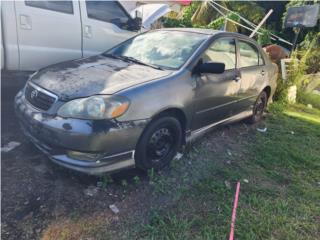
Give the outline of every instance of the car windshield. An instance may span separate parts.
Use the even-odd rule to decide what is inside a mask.
[[[177,69],[181,67],[204,40],[208,38],[208,35],[197,33],[178,31],[155,31],[139,35],[127,41],[126,41],[105,53],[117,57],[122,57],[135,59],[142,63],[160,67],[162,68]]]

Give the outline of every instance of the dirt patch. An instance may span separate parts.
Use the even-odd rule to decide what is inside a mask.
[[[148,222],[149,217],[153,210],[164,208],[175,203],[174,198],[176,193],[171,194],[176,190],[200,178],[203,174],[200,166],[205,166],[201,155],[201,148],[210,148],[218,157],[214,160],[228,164],[229,154],[235,155],[239,154],[236,148],[237,144],[232,137],[246,130],[241,124],[230,127],[224,127],[211,133],[196,143],[187,151],[182,159],[173,162],[172,166],[159,173],[154,173],[154,176],[135,170],[125,171],[111,176],[112,182],[105,183],[108,186],[102,186],[105,180],[76,173],[54,165],[25,139],[19,137],[22,145],[11,152],[2,156],[2,192],[3,196],[2,205],[2,239],[38,239],[42,237],[46,239],[79,239],[79,236],[88,237],[110,236],[125,239],[129,233],[126,226],[140,225]],[[115,204],[121,212],[114,214],[109,208],[110,204]],[[190,173],[189,177],[182,174]],[[139,181],[134,180],[138,177]]]

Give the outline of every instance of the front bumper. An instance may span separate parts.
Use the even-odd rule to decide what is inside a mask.
[[[15,98],[15,111],[24,132],[37,147],[56,163],[65,167],[78,171],[90,174],[98,174],[115,171],[121,169],[135,166],[134,151],[139,138],[142,132],[149,120],[141,120],[126,122],[120,122],[116,120],[88,120],[65,118],[36,109],[26,100],[22,91],[20,91]],[[85,158],[78,159],[69,154],[71,152],[77,152],[85,154],[97,156],[94,158],[83,159]]]

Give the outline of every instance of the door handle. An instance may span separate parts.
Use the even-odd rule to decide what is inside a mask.
[[[84,36],[87,38],[92,38],[92,30],[91,26],[85,25],[84,28]]]
[[[21,29],[30,30],[32,29],[32,25],[31,18],[29,16],[25,15],[20,15],[20,27]]]
[[[262,77],[263,76],[265,75],[265,71],[263,69],[261,72]]]

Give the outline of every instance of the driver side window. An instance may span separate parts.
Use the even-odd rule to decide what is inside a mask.
[[[213,42],[210,46],[205,52],[202,57],[203,62],[206,63],[211,62],[215,62],[224,63],[225,65],[225,70],[235,69],[236,65],[236,49],[235,40],[233,39],[227,38],[217,39],[214,43]]]

